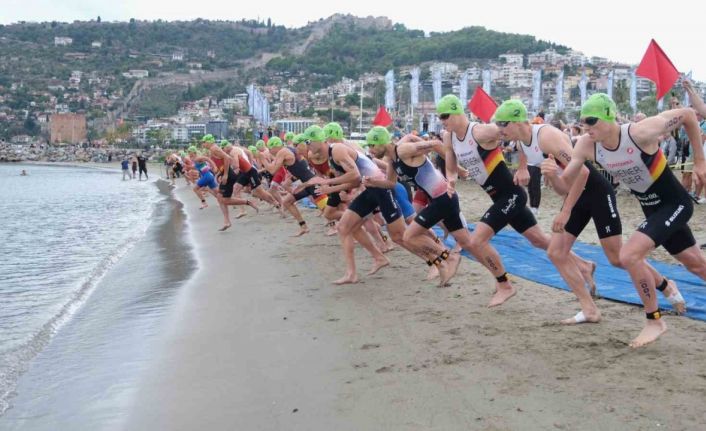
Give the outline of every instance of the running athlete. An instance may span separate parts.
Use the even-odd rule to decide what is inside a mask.
[[[287,171],[283,165],[274,175],[270,173],[261,161],[259,157],[261,156],[270,162],[274,162],[274,155],[269,150],[263,140],[259,140],[256,144],[256,147],[259,153],[253,153],[254,159],[258,164],[263,176],[267,177],[269,181],[269,191],[277,201],[281,207],[277,210],[281,213],[282,218],[286,218],[286,214],[284,211],[284,197],[286,196],[287,190],[284,186],[287,175]]]
[[[292,147],[285,147],[281,139],[277,137],[272,137],[268,142],[269,151],[274,155],[274,160],[271,162],[259,153],[259,161],[268,171],[274,175],[283,167],[293,176],[297,178],[303,183],[305,183],[316,175],[315,174],[304,158],[303,160]],[[283,205],[298,222],[300,229],[299,233],[294,236],[300,236],[309,232],[306,222],[297,207],[296,202],[306,197],[311,196],[314,202],[319,209],[323,209],[326,204],[326,195],[319,194],[313,186],[307,188],[296,194],[288,194],[283,200]],[[323,139],[323,131],[321,131],[320,138]]]
[[[574,149],[572,159],[562,175],[569,181],[574,181],[586,160],[595,160],[609,173],[630,189],[639,202],[646,217],[619,252],[620,263],[629,273],[644,306],[647,320],[640,334],[630,343],[631,347],[641,347],[658,339],[667,329],[666,323],[662,320],[655,293],[655,281],[644,259],[654,248],[661,245],[691,272],[706,280],[706,259],[698,248],[692,233],[687,224],[693,212],[693,205],[690,197],[668,167],[657,138],[682,126],[686,129],[693,149],[701,146],[701,133],[693,110],[688,108],[673,109],[635,123],[619,125],[616,121],[616,106],[612,99],[603,93],[595,93],[581,107],[581,120],[587,133],[579,138]],[[695,152],[694,173],[700,183],[706,182],[706,165],[703,152]]]
[[[463,248],[470,252],[470,243],[471,237],[461,211],[457,193],[449,195],[447,181],[441,172],[432,164],[427,155],[433,151],[441,151],[439,141],[426,141],[414,135],[407,135],[396,144],[388,143],[371,147],[371,152],[380,157],[384,157],[388,163],[386,180],[371,180],[367,181],[382,187],[395,187],[398,183],[398,179],[413,183],[418,190],[425,193],[428,203],[416,216],[405,231],[404,238],[405,244],[414,249],[423,249],[438,241],[437,237],[430,232],[431,227],[442,221],[446,228],[454,237],[457,243]],[[452,252],[451,261],[454,266],[460,262],[460,254]]]
[[[471,123],[464,113],[464,109],[459,99],[453,95],[445,95],[437,105],[437,113],[447,131],[443,138],[446,151],[446,165],[449,197],[454,195],[457,176],[457,163],[469,171],[469,176],[486,191],[494,203],[476,225],[469,247],[477,261],[484,265],[496,278],[496,290],[487,307],[494,307],[502,304],[516,294],[516,289],[509,280],[500,256],[490,242],[491,238],[508,224],[532,243],[536,247],[546,250],[549,244],[549,237],[543,233],[531,211],[526,206],[527,197],[523,188],[513,182],[513,177],[503,159],[499,130],[496,125]],[[579,259],[584,277],[590,276],[592,264],[572,255],[572,259]]]
[[[219,194],[217,197],[219,205],[224,215],[224,224],[219,231],[224,231],[230,228],[231,226],[228,204],[227,205],[224,198],[230,198],[233,194],[233,190],[236,180],[236,173],[233,169],[233,159],[220,147],[215,143],[215,139],[211,133],[203,136],[202,141],[202,145],[208,152],[210,160],[215,164],[216,168],[214,173],[219,186]]]
[[[279,205],[274,197],[266,190],[261,185],[261,179],[257,169],[252,166],[245,151],[238,147],[232,146],[231,151],[231,156],[229,156],[233,162],[233,170],[237,176],[235,182],[233,189],[234,196],[239,196],[245,187],[249,185],[252,195],[278,208]]]
[[[329,227],[328,236],[337,234],[336,223],[343,216],[343,207],[340,195],[340,192],[332,192],[327,194],[328,198],[326,207],[323,214],[328,221],[326,226]],[[334,172],[330,167],[327,153],[316,154],[309,149],[308,154],[309,165],[320,175],[325,178],[331,178],[335,176]],[[343,142],[343,131],[341,127],[338,123],[333,122],[326,125],[323,129],[325,137],[328,142]]]
[[[386,175],[368,158],[363,153],[344,143],[333,143],[312,141],[309,146],[315,154],[328,153],[330,166],[341,175],[327,179],[317,177],[310,180],[308,184],[318,184],[332,187],[326,191],[341,191],[355,187],[361,183],[366,187],[350,204],[340,220],[338,228],[347,268],[344,276],[335,283],[354,283],[358,281],[356,270],[354,252],[354,238],[362,244],[361,239],[369,240],[366,236],[359,233],[365,217],[372,213],[378,207],[387,224],[387,228],[392,240],[428,262],[439,266],[441,277],[440,286],[445,286],[455,273],[457,266],[449,251],[432,240],[427,247],[417,249],[408,247],[404,241],[405,222],[390,189],[386,189],[375,185],[376,180],[383,180]],[[391,136],[385,127],[375,126],[366,135],[366,145],[385,145],[391,143]]]
[[[589,290],[585,290],[584,279],[574,260],[570,259],[571,248],[589,221],[593,219],[602,248],[612,265],[620,267],[619,253],[622,245],[622,228],[614,190],[610,183],[590,164],[586,162],[574,184],[568,184],[558,175],[570,162],[572,149],[570,137],[555,127],[545,124],[529,124],[525,105],[520,100],[508,100],[499,106],[494,115],[495,123],[499,128],[502,139],[516,141],[526,149],[527,159],[520,158],[519,176],[525,176],[526,164],[541,165],[542,173],[559,195],[565,198],[561,211],[554,220],[548,256],[579,300],[581,311],[571,318],[562,321],[563,324],[596,323],[600,321],[601,315],[592,297],[595,293],[595,284],[589,286]],[[662,277],[654,268],[648,266],[657,286],[679,313],[685,312],[685,303],[674,282]]]

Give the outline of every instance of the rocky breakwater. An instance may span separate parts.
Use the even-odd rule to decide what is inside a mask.
[[[159,160],[169,150],[153,150],[145,151],[134,149],[96,148],[70,145],[62,146],[34,145],[18,145],[2,143],[0,146],[0,162],[20,162],[25,161],[48,162],[62,162],[66,163],[77,162],[82,162],[103,163],[120,161],[124,158],[128,158],[141,153],[151,161]]]

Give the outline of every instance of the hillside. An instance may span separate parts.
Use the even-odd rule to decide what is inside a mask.
[[[207,82],[214,95],[220,95],[251,82],[268,83],[276,76],[297,75],[299,91],[325,87],[345,76],[353,79],[366,72],[382,73],[389,68],[431,61],[448,61],[463,65],[473,60],[494,59],[503,52],[532,53],[552,47],[561,53],[566,47],[538,40],[531,36],[501,33],[474,26],[454,32],[425,34],[383,17],[360,18],[346,15],[335,15],[309,23],[306,27],[290,29],[270,22],[197,20],[172,22],[159,21],[101,22],[100,18],[89,22],[73,22],[17,23],[0,27],[0,112],[10,121],[0,127],[0,138],[24,132],[33,135],[37,133],[36,125],[25,123],[38,113],[49,113],[59,109],[86,112],[94,125],[100,129],[118,118],[133,115],[169,115],[183,98],[185,92],[175,91],[174,85],[185,88]],[[132,70],[145,70],[150,77],[141,79],[123,75]],[[141,109],[146,99],[153,99],[146,109]],[[62,44],[63,38],[71,38],[70,43]]]

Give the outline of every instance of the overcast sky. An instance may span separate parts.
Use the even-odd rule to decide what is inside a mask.
[[[706,57],[703,46],[703,14],[684,3],[661,2],[661,7],[653,0],[634,1],[588,2],[546,0],[533,2],[512,0],[481,2],[474,0],[426,2],[426,9],[411,5],[420,3],[408,1],[357,0],[353,2],[272,0],[266,1],[228,0],[170,1],[160,0],[0,0],[0,23],[5,24],[20,21],[66,21],[95,19],[99,14],[104,21],[125,21],[131,18],[141,19],[186,20],[199,18],[231,20],[271,18],[275,23],[291,27],[298,27],[335,13],[348,13],[359,16],[385,16],[410,28],[431,31],[449,31],[477,24],[493,30],[534,35],[540,39],[553,41],[581,51],[590,56],[602,56],[612,60],[634,63],[639,62],[651,38],[656,39],[681,73],[693,70],[694,79],[706,81]]]

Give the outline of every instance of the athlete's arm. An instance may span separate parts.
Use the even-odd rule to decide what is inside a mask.
[[[453,196],[455,192],[455,185],[458,178],[458,163],[451,140],[451,133],[445,133],[443,136],[443,143],[444,149],[447,184],[447,192],[449,196]]]
[[[692,84],[689,80],[684,78],[682,82],[683,87],[687,92],[689,96],[689,100],[693,107],[702,117],[706,117],[706,105],[698,92],[694,89]]]
[[[348,147],[340,145],[334,145],[332,152],[332,156],[335,162],[339,164],[344,169],[345,173],[337,177],[326,179],[319,179],[318,183],[328,185],[337,185],[345,183],[349,183],[360,184],[361,180],[361,175],[351,155]],[[359,157],[365,157],[364,155],[360,154]]]
[[[384,179],[365,177],[363,181],[363,185],[373,187],[384,188],[391,189],[395,187],[397,180],[397,174],[395,170],[391,160],[386,155],[384,164],[386,173],[386,178]]]
[[[530,180],[530,177],[528,169],[527,158],[525,152],[521,149],[519,149],[519,164],[516,172],[513,179],[515,184],[518,185],[527,186]],[[519,145],[525,145],[520,143]]]
[[[472,133],[476,141],[483,148],[487,150],[492,150],[496,148],[500,145],[499,132],[497,126],[493,124],[479,124],[474,127],[469,129],[468,133]]]
[[[637,144],[642,148],[647,148],[651,149],[657,146],[658,139],[659,135],[671,132],[683,126],[690,141],[694,163],[692,170],[695,175],[697,184],[706,184],[706,163],[703,148],[703,144],[701,131],[694,110],[690,108],[681,108],[667,111],[634,124],[630,128],[630,134]]]
[[[271,162],[264,157],[262,153],[258,153],[258,157],[265,169],[273,175],[275,175],[284,164],[284,160],[287,155],[284,150],[280,150],[275,158],[273,162]]]
[[[572,153],[570,161],[566,167],[561,177],[565,181],[569,184],[573,184],[576,180],[581,170],[584,166],[584,162],[588,160],[593,160],[594,142],[588,135],[582,135],[577,141]],[[543,161],[542,168],[542,174],[552,174],[548,171],[544,171],[545,164]],[[554,174],[556,171],[554,167]]]

